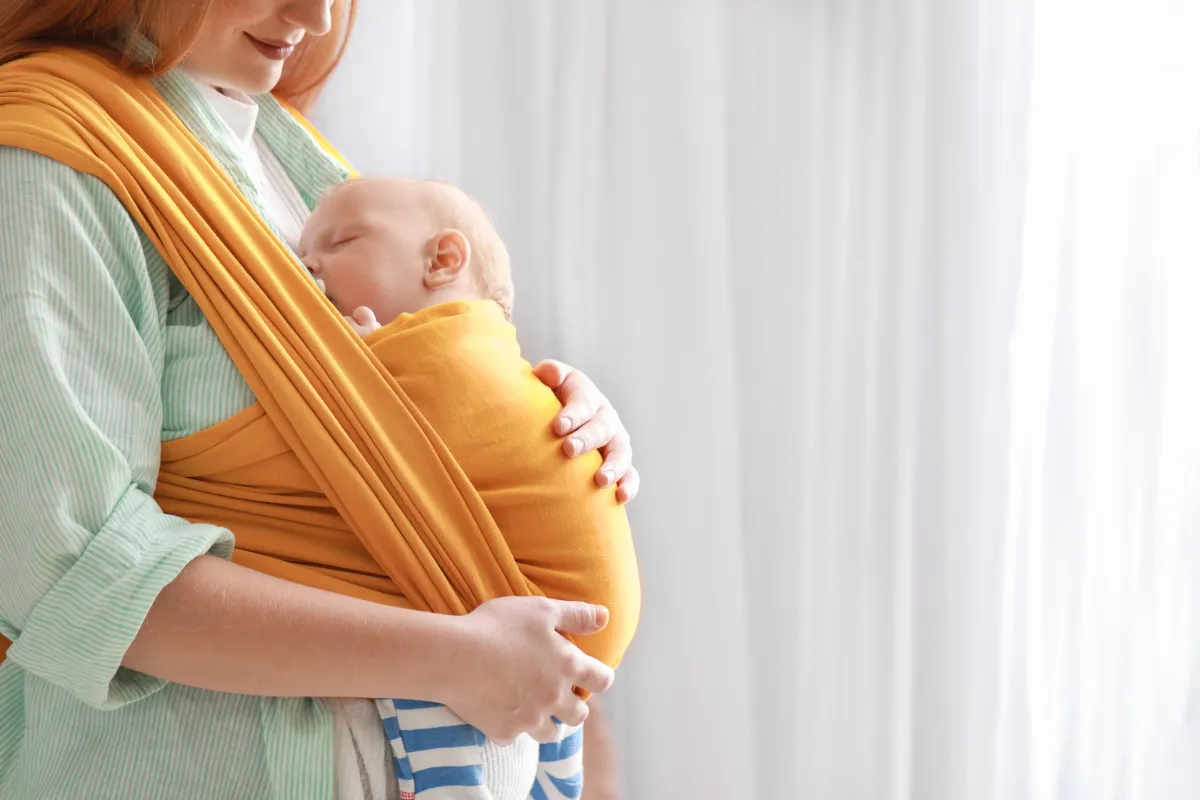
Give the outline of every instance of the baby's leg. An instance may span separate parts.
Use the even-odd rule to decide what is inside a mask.
[[[463,721],[443,705],[419,701],[382,699],[376,701],[387,738],[391,744],[401,800],[492,800],[492,796],[484,781],[482,761],[483,734]]]
[[[580,797],[583,783],[583,760],[582,755],[583,727],[571,727],[557,722],[558,736],[557,741],[540,746],[537,776],[528,800],[575,800]]]

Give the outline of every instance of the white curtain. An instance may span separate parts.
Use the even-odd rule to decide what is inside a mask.
[[[1166,64],[1197,46],[1124,73],[1098,30],[1071,23],[1100,17],[1084,3],[984,0],[362,0],[355,39],[315,118],[363,172],[449,178],[475,194],[492,213],[515,258],[519,334],[531,360],[552,355],[584,368],[609,393],[633,432],[645,493],[631,509],[644,573],[644,622],[613,694],[628,798],[803,798],[861,800],[1176,798],[1148,780],[1174,772],[1175,792],[1186,792],[1187,719],[1195,624],[1195,452],[1190,418],[1200,389],[1191,375],[1196,221],[1196,120],[1172,117],[1178,145],[1149,188],[1132,166],[1115,187],[1102,150],[1087,171],[1072,149],[1090,136],[1069,98],[1091,98],[1089,125],[1103,124]],[[1100,4],[1133,15],[1155,6],[1137,41],[1150,53],[1172,16],[1168,0]],[[1185,60],[1160,106],[1196,104],[1197,70]],[[1107,80],[1126,92],[1107,104]]]
[[[1043,3],[1037,16],[1023,269],[1012,345],[1010,498],[1008,519],[1001,769],[1003,796],[1048,800],[1184,799],[1200,792],[1200,455],[1200,3],[1157,0],[1133,3],[1057,0]]]

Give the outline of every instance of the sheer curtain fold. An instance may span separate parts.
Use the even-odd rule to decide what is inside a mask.
[[[1196,494],[1200,449],[1194,371],[1200,197],[1196,66],[1185,2],[1036,0],[520,0],[392,0],[363,4],[352,50],[318,108],[317,122],[364,172],[450,178],[476,195],[493,215],[514,256],[520,336],[530,358],[555,356],[581,367],[607,391],[633,432],[646,489],[631,510],[645,572],[645,621],[613,693],[628,798],[760,797],[847,800],[1181,800],[1200,779],[1184,771],[1197,717]],[[1126,72],[1105,57],[1125,46],[1139,66]],[[1176,131],[1169,148],[1149,134]]]

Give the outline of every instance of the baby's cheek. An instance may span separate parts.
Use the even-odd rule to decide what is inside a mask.
[[[354,280],[352,276],[342,274],[338,276],[335,294],[337,303],[351,311],[355,308],[370,304],[364,302],[358,282]]]
[[[336,280],[328,276],[324,276],[320,279],[323,284],[322,290],[327,298],[335,307],[340,312],[344,314],[348,312],[344,311],[341,295],[338,289]]]

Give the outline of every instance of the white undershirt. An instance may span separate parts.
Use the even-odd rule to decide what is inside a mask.
[[[191,75],[202,96],[227,124],[243,147],[241,155],[263,199],[266,220],[274,226],[283,242],[296,253],[304,225],[311,212],[279,161],[256,130],[259,107],[245,94],[231,90],[218,91],[206,82]],[[327,701],[334,715],[335,800],[391,800],[399,794],[392,769],[390,749],[374,701],[341,699]],[[485,781],[495,800],[525,800],[533,781],[538,757],[537,743],[523,734],[513,745],[501,748],[489,741],[484,745],[483,760]]]
[[[256,134],[256,126],[259,109],[256,103],[244,94],[230,90],[218,91],[203,81],[193,78],[204,98],[227,124],[243,147],[242,156],[252,179],[262,194],[267,220],[275,227],[283,241],[294,251],[298,249],[301,233],[310,212],[301,195],[274,154],[260,135]]]

